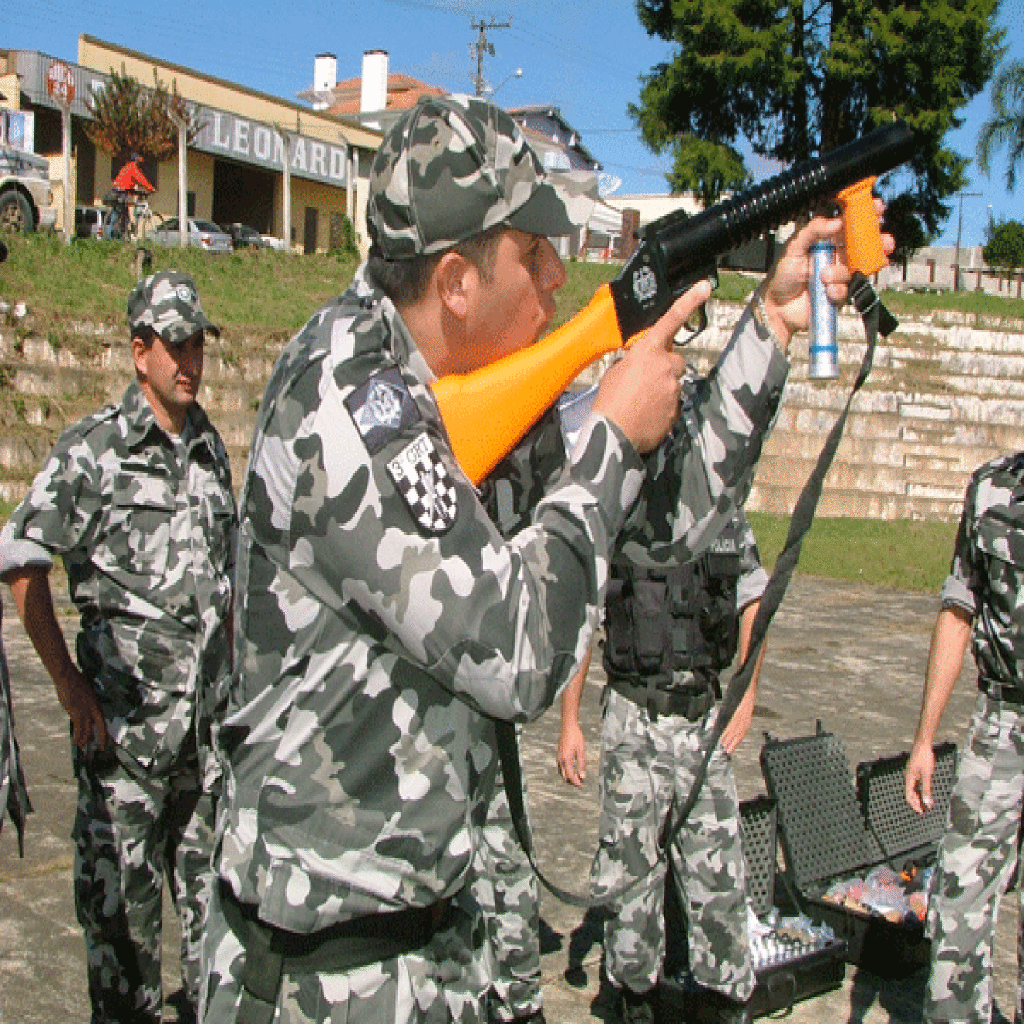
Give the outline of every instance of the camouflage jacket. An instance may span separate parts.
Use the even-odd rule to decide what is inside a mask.
[[[218,678],[227,672],[230,654],[224,624],[231,607],[236,513],[227,454],[220,437],[198,405],[192,405],[182,439],[173,439],[158,426],[144,392],[133,382],[120,401],[87,416],[62,434],[27,495],[5,528],[0,543],[0,572],[35,564],[50,568],[53,556],[62,556],[67,573],[70,595],[82,618],[76,647],[78,664],[95,688],[114,742],[142,765],[159,769],[173,760],[190,728],[207,733]]]
[[[973,616],[972,645],[980,683],[989,680],[1024,691],[1024,607],[1020,601],[1024,589],[1024,452],[995,459],[976,470],[967,488],[950,571],[941,594],[942,606],[958,606]]]
[[[15,734],[15,725],[7,662],[2,638],[3,608],[0,602],[0,830],[6,814],[10,816],[17,830],[20,856],[24,856],[24,833],[27,813],[32,810],[22,767],[19,748]]]
[[[429,386],[433,376],[394,307],[361,270],[344,296],[321,309],[285,348],[271,377],[258,417],[240,504],[235,671],[221,740],[226,786],[216,867],[223,878],[271,924],[305,933],[357,915],[434,902],[461,889],[475,844],[474,818],[488,798],[495,757],[491,716],[522,721],[537,715],[554,701],[583,657],[598,622],[612,544],[622,531],[655,561],[685,556],[730,513],[726,490],[746,495],[763,434],[775,415],[787,372],[786,360],[745,318],[691,425],[646,466],[615,426],[601,416],[588,421],[567,464],[556,423],[543,425],[480,492],[455,465]],[[663,480],[657,489],[644,479],[655,469]],[[530,473],[548,482],[541,497]]]

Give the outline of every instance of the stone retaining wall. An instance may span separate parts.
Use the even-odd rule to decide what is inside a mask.
[[[967,477],[978,464],[998,454],[1024,447],[1024,321],[937,314],[925,319],[907,321],[877,348],[871,376],[854,401],[846,432],[823,492],[821,515],[938,519],[957,518]],[[133,372],[124,333],[83,323],[65,337],[33,335],[30,319],[17,327],[0,324],[0,499],[19,499],[63,426],[122,393]],[[775,431],[767,443],[748,506],[755,510],[788,513],[845,401],[864,353],[863,330],[857,317],[840,316],[840,379],[829,383],[807,379],[807,337],[797,336],[792,347],[793,368]],[[209,342],[201,400],[229,447],[236,485],[240,484],[256,409],[279,347],[257,338],[226,338]],[[725,343],[739,311],[736,306],[712,302],[710,328],[688,348],[689,357],[700,372],[707,372]]]

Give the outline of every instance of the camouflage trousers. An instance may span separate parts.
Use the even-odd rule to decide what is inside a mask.
[[[78,782],[78,803],[73,834],[75,845],[74,892],[78,919],[84,930],[93,1024],[161,1021],[163,1000],[161,958],[163,879],[166,874],[181,924],[181,969],[183,994],[193,1010],[197,1007],[200,981],[200,947],[212,881],[211,863],[215,799],[202,788],[198,764],[193,756],[172,771],[155,775],[122,764],[112,755],[88,762],[75,747],[72,755]]]
[[[997,905],[1017,860],[1024,780],[1024,709],[995,701],[980,693],[949,803],[948,828],[939,848],[937,869],[932,883],[926,925],[931,944],[931,967],[924,1008],[925,1021],[988,1024],[992,1011],[993,950]],[[1018,980],[1015,1022],[1024,1021],[1024,971],[1024,930],[1018,935]],[[1018,896],[1024,912],[1024,888],[1018,887]]]
[[[681,716],[660,715],[653,720],[645,709],[610,689],[605,694],[600,773],[600,843],[590,871],[593,895],[601,896],[641,879],[635,888],[613,904],[604,929],[605,970],[612,984],[642,993],[655,986],[665,953],[664,908],[666,865],[659,855],[659,838],[674,798],[680,803],[687,797],[699,760],[700,746],[713,721],[714,709],[694,724]],[[717,748],[695,806],[670,847],[669,858],[686,922],[690,970],[699,983],[743,1002],[752,994],[755,983],[748,938],[745,881],[736,786],[730,757]]]
[[[470,897],[452,913],[449,924],[436,932],[426,947],[413,953],[348,971],[293,974],[285,970],[272,1020],[276,1024],[476,1024],[483,1022],[487,980],[481,919]],[[245,948],[225,918],[219,886],[214,886],[203,949],[203,987],[200,998],[202,1024],[250,1024],[239,1011],[243,993],[240,979],[245,965]]]
[[[472,892],[482,913],[489,955],[489,972],[492,978],[488,1017],[493,1021],[509,1021],[538,1011],[542,1005],[539,923],[539,883],[534,871],[516,837],[500,767],[474,865]],[[524,778],[523,785],[525,802],[526,787]]]

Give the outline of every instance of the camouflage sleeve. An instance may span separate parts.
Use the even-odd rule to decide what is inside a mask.
[[[966,489],[962,513],[955,541],[950,570],[940,593],[940,602],[942,607],[954,606],[963,609],[973,618],[978,612],[979,577],[977,559],[977,550],[973,535],[977,528],[977,511],[978,480],[976,475]]]
[[[35,565],[49,568],[55,555],[63,556],[85,543],[103,504],[98,485],[99,473],[93,451],[75,426],[61,436],[34,480],[26,497],[12,515],[0,539],[0,573]]]
[[[768,583],[768,575],[761,563],[755,536],[743,509],[738,509],[736,515],[742,538],[741,561],[741,573],[738,583],[736,601],[737,612],[741,612],[747,605],[761,598]]]
[[[690,561],[715,537],[736,506],[742,504],[749,492],[762,447],[776,417],[788,371],[788,360],[767,336],[762,336],[749,308],[743,314],[730,341],[710,375],[696,387],[692,400],[685,405],[671,437],[647,458],[648,474],[620,541],[625,558],[641,565],[653,566]]]
[[[281,614],[280,636],[269,619],[260,623],[261,658],[278,659],[321,602],[480,710],[500,718],[528,718],[547,707],[582,658],[598,620],[610,546],[639,487],[643,466],[632,447],[608,421],[597,419],[556,482],[538,504],[528,525],[507,541],[498,533],[471,483],[457,467],[432,407],[414,381],[393,368],[356,379],[356,365],[329,366],[327,361],[307,371],[286,396],[279,396],[251,458],[240,527],[302,586],[292,589],[278,571],[268,583]],[[238,581],[250,596],[264,584]],[[386,404],[392,415],[376,415]]]

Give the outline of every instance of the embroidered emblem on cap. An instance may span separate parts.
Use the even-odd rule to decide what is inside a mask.
[[[389,369],[375,375],[345,398],[345,403],[358,431],[371,455],[380,451],[388,441],[404,428],[411,426],[420,420],[419,411],[400,372],[396,369]]]
[[[176,289],[176,293],[179,300],[188,304],[195,305],[198,301],[198,296],[195,290],[186,284],[179,284]]]
[[[387,467],[389,474],[420,528],[428,534],[439,535],[448,531],[455,522],[457,513],[457,493],[454,482],[430,437],[423,432],[397,456],[388,462]]]

